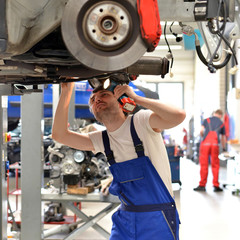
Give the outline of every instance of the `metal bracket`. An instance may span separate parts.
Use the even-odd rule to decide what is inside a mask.
[[[211,58],[211,57],[215,50],[218,44],[219,39],[220,38],[216,35],[211,34],[207,26],[206,27],[206,22],[198,22],[198,26],[205,43],[207,47],[208,53],[208,59]],[[222,56],[222,46],[221,44],[217,52],[217,56],[214,57],[213,61],[215,62],[220,60]]]
[[[30,94],[34,92],[40,92],[44,91],[42,89],[38,89],[36,85],[34,85],[32,89],[27,88],[25,85],[19,84],[12,84],[12,95],[17,95]]]

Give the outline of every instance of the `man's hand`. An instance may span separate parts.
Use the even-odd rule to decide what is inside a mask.
[[[73,90],[75,83],[73,82],[63,82],[65,83],[61,83],[61,93],[68,93],[66,94],[70,93],[71,94]]]
[[[124,84],[125,85],[117,85],[114,90],[114,95],[116,98],[116,99],[120,98],[123,94],[127,94],[126,95],[134,100],[139,96],[137,95],[136,95],[132,88],[128,85]]]
[[[107,196],[109,193],[109,186],[111,185],[113,178],[114,177],[110,177],[110,178],[105,179],[107,180],[102,180],[101,182],[102,188],[101,186],[101,191],[104,196]]]
[[[127,85],[118,85],[114,90],[114,95],[117,99],[123,95],[124,93],[129,97],[133,99],[135,103],[147,109],[149,109],[153,111],[153,112],[149,120],[150,125],[154,131],[159,132],[164,129],[168,129],[176,126],[179,124],[185,119],[186,115],[185,111],[179,108],[165,104],[162,102],[158,100],[148,98],[139,96],[135,93],[131,87]]]

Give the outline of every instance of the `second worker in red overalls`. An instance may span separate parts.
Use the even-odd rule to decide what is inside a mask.
[[[199,158],[200,168],[200,175],[201,179],[198,187],[194,188],[195,191],[206,191],[205,187],[207,182],[208,172],[208,167],[209,157],[211,157],[211,165],[213,177],[213,183],[214,191],[218,192],[223,190],[219,186],[219,182],[218,180],[220,163],[218,158],[219,152],[219,146],[221,141],[223,151],[225,148],[226,141],[225,132],[225,128],[223,123],[221,120],[223,113],[220,109],[214,112],[213,116],[204,120],[201,129],[200,134],[203,139],[200,145],[200,154]]]

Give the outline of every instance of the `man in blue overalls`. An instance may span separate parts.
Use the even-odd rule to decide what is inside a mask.
[[[173,195],[169,162],[161,134],[162,130],[174,127],[182,122],[185,118],[185,112],[178,108],[164,104],[159,101],[150,99],[136,95],[132,89],[127,85],[119,85],[115,87],[114,92],[109,91],[101,88],[92,94],[89,101],[91,109],[97,120],[101,122],[105,125],[107,130],[102,132],[98,131],[84,135],[74,132],[69,131],[67,127],[68,121],[68,108],[74,83],[63,83],[62,90],[53,125],[52,135],[55,140],[61,143],[77,149],[98,152],[105,152],[109,162],[113,178],[109,191],[113,194],[118,196],[122,203],[120,207],[112,216],[113,225],[110,240],[175,240],[179,239],[179,219]],[[150,110],[141,110],[133,115],[125,116],[119,104],[118,99],[125,93],[136,102],[135,103]]]

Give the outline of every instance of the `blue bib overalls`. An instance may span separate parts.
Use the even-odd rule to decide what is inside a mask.
[[[161,178],[148,157],[144,155],[144,151],[142,143],[137,134],[133,122],[133,116],[131,122],[131,134],[138,158],[118,163],[115,162],[113,153],[111,150],[108,135],[105,130],[102,134],[106,156],[110,165],[110,170],[113,176],[113,181],[109,190],[111,194],[118,196],[121,201],[121,206],[112,216],[113,225],[111,233],[110,240],[179,240],[179,218],[174,199],[172,197],[166,187]]]

